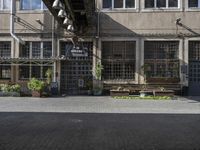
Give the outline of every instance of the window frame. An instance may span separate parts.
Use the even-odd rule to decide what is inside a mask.
[[[134,5],[135,3],[134,7],[128,8],[126,8],[126,0],[123,0],[123,7],[121,8],[115,8],[114,5],[114,0],[111,0],[111,7],[109,8],[103,8],[103,0],[101,1],[102,3],[102,10],[135,10],[136,9],[137,1],[138,0],[134,0]]]
[[[19,54],[19,57],[24,58],[22,57],[29,58],[37,58],[44,59],[46,58],[53,57],[52,42],[53,41],[49,41],[50,40],[46,41],[27,41],[27,45],[24,45],[27,47],[21,47]],[[40,53],[38,57],[33,55],[33,43],[40,43]],[[48,44],[47,43],[51,45],[50,48],[51,46],[51,56],[45,56],[45,52],[44,45],[45,45],[44,43]],[[22,51],[24,50],[27,50],[27,56],[24,55],[24,57]],[[50,52],[49,50],[48,53]]]
[[[143,46],[144,58],[144,62],[142,63],[146,64],[146,62],[151,61],[149,62],[156,61],[152,63],[155,65],[156,64],[158,65],[163,63],[164,61],[166,64],[166,61],[171,62],[169,61],[176,62],[177,60],[178,64],[179,70],[178,68],[177,73],[178,76],[174,77],[160,77],[163,78],[175,78],[180,79],[180,73],[181,75],[180,68],[181,70],[180,65],[181,65],[180,62],[180,56],[182,47],[181,43],[182,45],[182,40],[176,39],[166,39],[168,40],[164,39],[146,39],[141,43],[143,43],[142,48]],[[176,52],[177,52],[177,54],[176,58],[170,58],[172,59],[166,58],[152,58],[146,59],[145,56],[145,42],[158,42],[156,43],[161,42],[178,42],[178,48]],[[152,76],[154,77],[149,77],[149,79],[160,78],[159,76]],[[154,74],[155,72],[155,67],[154,69]],[[157,69],[156,71],[158,71]]]
[[[134,73],[134,77],[131,79],[103,79],[104,81],[104,83],[109,83],[116,84],[120,83],[125,82],[133,83],[134,84],[138,82],[137,75],[137,59],[138,43],[138,39],[133,38],[129,39],[125,38],[116,38],[112,39],[108,38],[103,38],[101,42],[101,44],[104,42],[126,42],[124,43],[129,42],[134,42],[135,44],[135,53],[134,51],[135,58],[131,59],[129,59],[125,60],[125,58],[119,59],[118,58],[114,60],[113,59],[111,60],[113,63],[117,63],[120,59],[120,62],[123,62],[123,65],[122,66],[126,64],[126,63],[133,62],[134,62],[134,69],[135,69]],[[102,58],[102,64],[108,62],[109,62],[110,58]],[[124,49],[124,53],[126,50],[127,49]],[[126,72],[122,73],[125,74],[125,73]],[[113,50],[113,47],[112,48]],[[103,49],[102,50],[103,52]]]
[[[145,1],[147,0],[144,0],[144,7],[143,5],[144,10],[176,10],[181,8],[181,0],[178,0],[178,6],[176,7],[169,7],[169,0],[166,0],[166,7],[157,7],[157,0],[154,0],[154,7],[150,8],[146,8],[145,5]]]
[[[42,0],[41,1],[41,5],[40,9],[31,9],[33,8],[29,9],[23,9],[23,0],[20,0],[20,10],[23,11],[37,11],[48,10],[48,9],[45,5]],[[31,0],[31,2],[33,1],[35,0]],[[32,7],[32,2],[31,5]]]
[[[189,0],[187,2],[189,10],[190,9],[200,9],[200,0],[198,0],[198,6],[196,7],[190,7],[189,4]]]
[[[4,0],[0,0],[0,11],[8,11],[12,8],[5,9],[4,6]],[[10,5],[9,7],[11,7]],[[10,0],[10,1],[11,1],[12,0]]]

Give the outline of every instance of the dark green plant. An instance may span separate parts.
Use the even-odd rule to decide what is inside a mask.
[[[30,90],[35,91],[41,92],[44,88],[45,86],[45,82],[37,79],[36,78],[32,78],[28,83],[28,87]]]

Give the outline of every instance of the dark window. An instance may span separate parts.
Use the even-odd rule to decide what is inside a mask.
[[[112,0],[103,0],[103,8],[112,8]]]
[[[11,66],[0,66],[0,79],[10,79],[11,77]]]
[[[133,41],[120,41],[116,42],[103,42],[102,45],[102,63],[104,67],[103,74],[103,78],[106,80],[123,79],[134,80],[135,68],[135,57],[136,43]]]
[[[23,44],[20,50],[20,57],[29,58],[30,52],[30,42],[26,42],[26,43],[24,46]]]
[[[39,58],[41,53],[41,42],[32,42],[32,57],[35,58]]]
[[[123,8],[123,0],[114,0],[114,8]]]
[[[157,5],[158,9],[160,7],[166,7],[166,0],[157,0]]]
[[[32,69],[31,71],[32,73],[31,77],[32,75],[32,79],[34,76],[34,78],[38,78],[38,80],[41,76],[40,72],[41,74],[41,67],[39,66],[32,66],[31,70]]]
[[[126,0],[126,8],[134,8],[135,6],[135,0]]]
[[[189,2],[189,7],[198,7],[198,0],[188,0]]]
[[[19,69],[19,78],[22,79],[29,79],[30,69],[29,68],[31,67],[27,66],[20,66]]]
[[[194,61],[198,61],[196,60],[200,61],[200,41],[190,41],[189,44],[189,59]]]
[[[178,7],[178,0],[169,0],[168,4],[170,8],[171,7]]]
[[[43,57],[46,58],[50,58],[52,55],[52,43],[50,42],[44,42],[43,45]]]
[[[147,65],[148,66],[146,72],[146,74],[147,78],[156,77],[166,77],[171,78],[178,77],[179,75],[179,63],[178,54],[179,42],[177,41],[165,41],[161,42],[151,41],[146,41],[144,44],[144,53],[145,65]]]
[[[154,0],[145,0],[145,8],[154,8]]]
[[[0,42],[0,57],[11,57],[11,42]]]

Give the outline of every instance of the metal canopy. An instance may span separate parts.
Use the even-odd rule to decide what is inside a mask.
[[[65,10],[70,17],[73,22],[75,30],[75,34],[82,34],[86,29],[87,28],[93,24],[93,20],[95,11],[95,1],[93,0],[60,0],[61,3],[64,4],[65,8]],[[62,18],[58,17],[58,15],[59,9],[54,9],[52,6],[54,2],[54,0],[43,0],[43,1],[49,10],[51,12],[58,22],[63,28],[67,28],[67,26],[63,25],[64,18]]]

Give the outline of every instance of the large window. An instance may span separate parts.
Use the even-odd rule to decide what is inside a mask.
[[[11,77],[11,66],[9,65],[7,66],[0,66],[0,79],[10,79]]]
[[[179,0],[145,0],[145,8],[178,8]]]
[[[47,9],[43,2],[41,1],[43,0],[21,0],[21,9],[24,10],[34,10]]]
[[[11,6],[11,0],[0,0],[0,10],[9,10]]]
[[[124,9],[129,8],[135,8],[135,0],[103,0],[103,6],[102,4],[103,8],[107,8],[111,9],[116,8],[120,8]]]
[[[6,40],[6,42],[2,41],[0,43],[0,57],[11,57],[11,42],[7,42]]]
[[[190,8],[200,8],[200,0],[188,0],[189,9]]]
[[[22,48],[20,50],[20,57],[31,58],[31,57],[34,58],[50,58],[52,55],[52,43],[50,42],[26,42],[26,44],[22,46]]]
[[[45,74],[48,69],[52,69],[52,66],[48,65],[50,66],[45,66],[47,65],[44,66],[32,64],[25,64],[27,65],[19,66],[19,79],[22,80],[26,80],[31,78],[44,79],[46,78]]]
[[[164,77],[167,78],[178,78],[179,76],[179,61],[178,56],[179,42],[177,41],[145,41],[144,46],[144,62],[146,66],[146,70],[145,70],[147,78],[157,77],[160,78]]]
[[[134,41],[116,41],[112,42],[103,42],[102,45],[102,63],[104,67],[103,73],[103,77],[105,80],[126,79],[134,80],[135,74],[135,58],[136,42]]]

